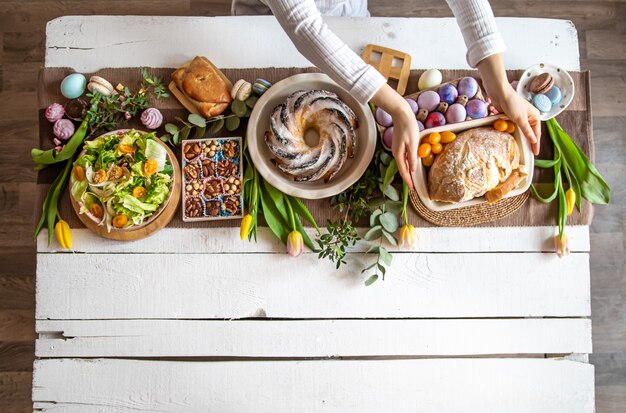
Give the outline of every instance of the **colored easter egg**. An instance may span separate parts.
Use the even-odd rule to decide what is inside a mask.
[[[550,99],[552,106],[555,106],[559,104],[562,98],[562,93],[560,89],[555,85],[546,92],[545,93],[546,96]]]
[[[451,84],[445,84],[439,88],[438,93],[442,102],[446,102],[449,105],[453,104],[456,100],[458,96],[458,92],[456,87]]]
[[[387,113],[387,112],[380,108],[377,108],[375,113],[375,117],[378,124],[384,127],[388,127],[393,125],[393,121],[391,115]]]
[[[386,128],[383,134],[383,142],[386,146],[390,148],[392,147],[393,133],[393,126]]]
[[[417,120],[417,123],[419,132],[423,131],[425,129],[424,125],[421,121]]]
[[[475,78],[471,77],[464,77],[459,81],[458,88],[458,94],[468,96],[469,99],[472,99],[476,94],[478,90],[478,84]]]
[[[420,109],[424,109],[430,112],[434,111],[437,107],[440,102],[440,98],[437,92],[429,90],[420,94],[418,98],[418,105]]]
[[[467,115],[465,106],[459,103],[451,104],[446,112],[446,120],[448,124],[458,123],[464,121]]]
[[[63,96],[69,99],[74,99],[80,97],[84,92],[86,87],[87,81],[84,75],[77,73],[66,76],[61,83],[60,89]]]
[[[419,90],[429,89],[441,84],[442,80],[442,75],[440,71],[436,69],[430,69],[423,72],[418,81],[418,86]]]
[[[446,120],[444,116],[444,115],[439,112],[433,112],[428,115],[425,124],[426,129],[429,129],[434,127],[441,126],[446,124]]]
[[[485,117],[487,114],[487,106],[483,100],[477,99],[473,99],[468,102],[465,108],[468,116],[473,119],[477,119]]]
[[[533,98],[532,103],[539,111],[543,113],[547,112],[551,109],[552,105],[551,101],[550,100],[546,95],[542,94],[536,94]]]
[[[418,104],[414,99],[410,98],[405,98],[405,99],[409,104],[413,113],[416,114],[418,110],[419,109]]]

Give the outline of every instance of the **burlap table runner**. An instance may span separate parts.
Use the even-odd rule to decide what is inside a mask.
[[[589,72],[572,72],[576,94],[568,109],[558,116],[558,121],[588,156],[594,160],[590,103]],[[53,147],[52,140],[52,125],[45,119],[43,112],[48,105],[55,102],[63,103],[67,100],[60,94],[59,86],[62,79],[74,70],[66,68],[45,68],[40,71],[38,95],[39,111],[39,138],[41,148],[46,149]],[[557,205],[553,203],[548,205],[542,204],[531,197],[519,210],[503,219],[478,225],[481,226],[531,226],[556,225]],[[255,68],[253,69],[222,69],[226,76],[233,81],[242,78],[252,82],[257,78],[263,78],[273,83],[295,74],[309,72],[318,72],[316,68]],[[96,74],[105,78],[115,85],[121,83],[135,90],[139,87],[141,76],[139,68],[100,69]],[[173,122],[175,117],[186,118],[188,113],[174,97],[150,102],[162,111],[166,122]],[[318,223],[322,225],[329,219],[336,219],[338,215],[337,211],[330,207],[328,199],[305,201]],[[188,223],[182,222],[180,208],[168,227],[226,227],[239,226],[239,220]],[[60,166],[51,166],[38,174],[38,202],[40,206],[49,185],[60,171]],[[73,211],[66,189],[59,202],[59,210],[62,217],[73,227],[84,227]],[[568,225],[590,225],[594,211],[590,203],[583,201],[582,213],[575,211],[568,219]],[[544,124],[542,134],[540,159],[552,157],[552,145]],[[469,75],[477,77],[477,71],[459,70],[443,70],[444,80],[451,80]],[[535,168],[534,183],[551,183],[553,179],[551,172]],[[413,209],[409,207],[409,221],[414,225],[420,227],[429,227],[434,225],[421,218]],[[422,71],[412,70],[406,94],[417,92],[417,80]],[[173,69],[169,68],[150,68],[150,73],[162,77],[168,83]],[[245,136],[245,128],[233,132],[221,131],[220,136]],[[143,127],[137,118],[119,127]],[[509,80],[518,79],[523,71],[508,71]],[[162,126],[158,131],[159,136],[164,133]],[[176,148],[175,153],[180,157],[180,151]],[[85,74],[88,78],[93,74]]]

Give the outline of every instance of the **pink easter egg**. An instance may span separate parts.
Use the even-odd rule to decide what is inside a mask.
[[[383,137],[383,141],[384,145],[390,148],[392,147],[393,133],[393,126],[392,126],[384,130]]]
[[[466,109],[461,103],[455,103],[450,106],[446,112],[446,120],[448,124],[458,123],[464,121],[466,117]]]
[[[446,120],[443,114],[439,112],[433,112],[428,115],[428,116],[425,123],[426,130],[434,127],[441,126],[446,124]]]
[[[440,103],[440,97],[438,93],[432,90],[428,90],[420,94],[417,101],[419,108],[424,109],[430,112],[434,111]]]
[[[375,114],[376,122],[380,125],[384,127],[389,127],[393,125],[393,120],[390,114],[389,114],[381,108],[377,108]]]

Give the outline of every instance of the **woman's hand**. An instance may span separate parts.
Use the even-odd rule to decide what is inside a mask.
[[[384,84],[376,93],[372,99],[373,103],[391,115],[393,122],[392,152],[396,160],[399,172],[402,178],[412,191],[413,185],[411,173],[417,169],[418,163],[417,151],[419,142],[419,132],[415,116],[406,100],[401,96],[387,84]]]
[[[538,110],[514,91],[508,82],[501,53],[495,54],[484,59],[478,63],[477,67],[480,73],[486,93],[490,97],[497,108],[502,111],[516,124],[531,143],[534,154],[537,155],[539,151],[541,132],[540,114]]]

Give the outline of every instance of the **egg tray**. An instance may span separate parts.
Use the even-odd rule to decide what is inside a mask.
[[[243,186],[242,139],[238,137],[195,139],[184,140],[181,146],[182,156],[182,215],[183,221],[188,222],[242,218],[244,214],[243,201]]]
[[[417,101],[419,95],[426,91],[431,90],[437,92],[440,87],[447,84],[451,84],[458,88],[459,81],[463,78],[459,78],[451,81],[445,82],[431,88],[426,89],[404,96],[405,98],[409,98],[413,99]],[[479,99],[487,103],[488,111],[486,117],[492,115],[491,112],[492,105],[486,102],[479,82],[476,94],[472,99]],[[379,125],[381,124],[376,123],[380,136],[381,142],[384,148],[389,151],[392,149],[384,143],[383,136],[386,127]],[[465,121],[456,123],[461,124],[464,122],[475,120],[469,117],[466,117]],[[422,131],[426,131],[435,128],[426,128]],[[442,126],[447,126],[447,124]],[[429,112],[428,114],[433,113]]]

